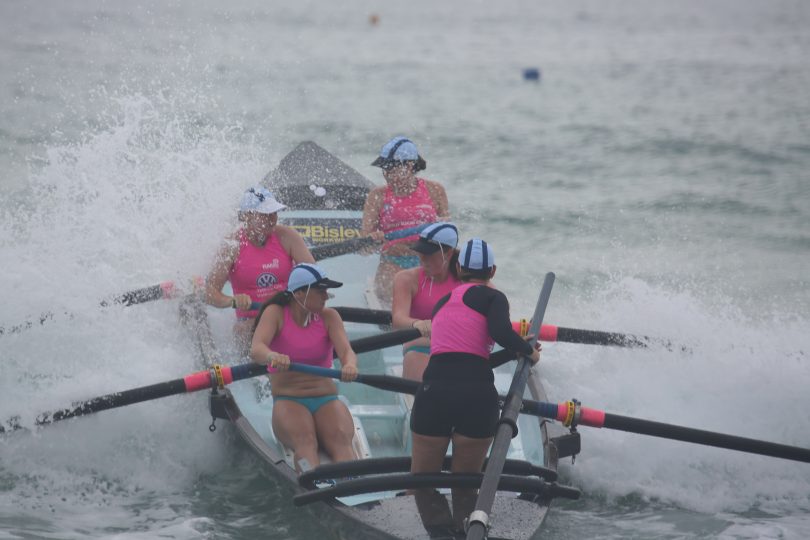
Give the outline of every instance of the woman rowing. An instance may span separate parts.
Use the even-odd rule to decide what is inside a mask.
[[[363,213],[363,232],[382,242],[385,233],[448,219],[449,213],[447,197],[444,187],[436,182],[417,177],[416,173],[426,168],[426,161],[419,155],[416,145],[408,139],[400,136],[392,139],[382,147],[379,155],[371,164],[381,168],[387,185],[375,188],[368,194]],[[420,261],[408,248],[408,244],[417,239],[415,235],[384,243],[375,281],[377,297],[386,305],[391,301],[391,280],[397,271],[418,266]]]
[[[340,378],[344,381],[354,380],[357,375],[357,358],[350,344],[340,317],[335,310],[325,307],[329,288],[341,287],[342,283],[329,279],[321,268],[313,264],[299,264],[291,271],[285,292],[278,293],[262,306],[255,326],[250,355],[254,362],[270,365],[273,401],[272,426],[275,434],[284,445],[293,450],[296,468],[299,472],[319,464],[319,446],[336,462],[355,459],[352,443],[354,428],[352,418],[345,404],[338,399],[336,385],[332,380],[288,370],[291,362],[333,368],[333,350],[337,352],[342,366]]]
[[[430,360],[415,398],[410,424],[413,442],[411,472],[416,473],[439,472],[451,439],[453,444],[451,469],[453,473],[480,472],[488,449],[492,441],[499,416],[498,396],[489,356],[493,344],[497,343],[510,351],[528,356],[535,365],[539,360],[539,352],[512,329],[507,297],[489,284],[496,271],[493,250],[481,239],[474,238],[467,243],[459,255],[459,275],[462,283],[436,305],[433,313]],[[454,488],[452,498],[456,520],[465,514],[463,509],[474,496],[476,490]],[[426,497],[426,493],[416,490],[417,499]]]
[[[439,300],[460,284],[457,267],[458,257],[458,232],[456,226],[447,222],[440,222],[429,225],[419,235],[418,241],[410,246],[413,251],[417,253],[420,261],[420,267],[398,271],[394,278],[392,309],[392,319],[393,327],[398,329],[417,328],[423,337],[403,345],[403,377],[422,381],[422,375],[428,363],[430,351],[431,317],[435,306]]]
[[[214,265],[206,280],[206,299],[209,304],[221,308],[235,308],[237,320],[233,330],[240,348],[246,350],[250,340],[250,334],[257,311],[251,309],[251,304],[263,302],[278,292],[285,290],[292,267],[296,263],[315,263],[301,235],[295,229],[277,224],[278,212],[287,207],[275,199],[270,191],[263,187],[253,187],[244,192],[239,209],[239,220],[244,224],[237,232],[227,238],[217,257]],[[221,291],[227,280],[230,280],[234,295],[230,297]]]

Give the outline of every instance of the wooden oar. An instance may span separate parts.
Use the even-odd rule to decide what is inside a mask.
[[[559,327],[554,325],[542,324],[540,332],[540,340],[546,342],[561,342],[598,345],[610,345],[626,347],[647,347],[656,343],[672,350],[673,344],[667,340],[621,333]],[[392,316],[390,311],[350,307],[335,307],[345,322],[353,322],[371,324],[388,325],[392,324]],[[513,321],[513,325],[517,331],[521,323]]]
[[[215,366],[210,369],[193,373],[182,378],[105,395],[87,400],[60,411],[43,413],[37,416],[35,425],[40,426],[75,417],[178,394],[194,392],[218,386],[223,386],[236,381],[268,373],[267,365],[250,363],[233,366]],[[419,336],[418,330],[410,329],[381,334],[351,341],[352,349],[358,353],[366,352],[404,343]],[[0,426],[0,433],[17,430],[23,427],[19,422],[19,417],[13,417]]]
[[[580,425],[618,430],[703,445],[791,460],[810,463],[810,449],[731,435],[618,415],[579,406],[576,402],[550,403],[523,399],[520,412],[529,415],[557,420],[566,425]],[[415,395],[420,384],[418,381],[387,375],[370,375],[360,374],[356,381],[380,389]],[[303,365],[295,365],[292,370],[330,378],[340,378],[340,371]],[[565,424],[571,414],[570,422]]]
[[[486,466],[474,509],[468,519],[467,540],[484,540],[488,529],[489,517],[498,489],[498,485],[511,441],[517,434],[517,420],[523,399],[523,395],[531,366],[531,358],[522,355],[518,359],[518,364],[505,400]],[[539,298],[533,316],[528,336],[534,336],[531,341],[532,347],[536,344],[555,278],[554,274],[550,272],[546,274]]]

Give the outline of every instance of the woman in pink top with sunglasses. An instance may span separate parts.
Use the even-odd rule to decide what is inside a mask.
[[[449,219],[448,201],[444,187],[436,182],[417,177],[416,173],[426,168],[426,162],[418,153],[416,145],[408,139],[400,136],[392,139],[382,147],[380,154],[371,165],[381,167],[387,185],[372,189],[366,200],[363,216],[363,232],[380,241],[384,240],[383,235],[398,230]],[[418,236],[414,235],[384,243],[375,281],[377,297],[386,305],[391,301],[391,281],[395,273],[402,269],[413,268],[419,265],[419,259],[409,250],[409,244],[416,240]]]
[[[314,263],[314,259],[301,236],[295,229],[277,224],[278,217],[277,212],[286,208],[265,187],[253,187],[244,192],[240,205],[239,218],[244,224],[238,231],[226,239],[206,280],[206,299],[209,304],[221,308],[235,308],[237,320],[233,328],[238,344],[246,349],[249,343],[254,319],[258,312],[250,309],[252,303],[261,303],[280,291],[285,290],[293,265],[297,263]],[[233,290],[233,296],[224,295],[222,288],[229,279]]]

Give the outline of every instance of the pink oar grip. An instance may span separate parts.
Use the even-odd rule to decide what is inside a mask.
[[[578,424],[593,427],[600,428],[604,426],[605,416],[605,412],[600,410],[584,407],[580,407],[580,416]],[[565,402],[557,404],[557,413],[556,420],[564,423],[566,420],[568,412],[568,402]]]
[[[233,374],[231,368],[227,366],[222,366],[221,370],[223,379],[225,385],[227,385],[233,382],[234,381],[233,376]]]
[[[159,284],[162,291],[163,297],[164,299],[168,299],[173,297],[176,291],[174,282],[170,281],[166,281]]]
[[[558,327],[553,325],[541,325],[539,340],[549,342],[557,342]],[[529,326],[527,322],[525,327],[523,321],[512,321],[512,327],[514,331],[522,336],[527,335]]]
[[[187,392],[192,392],[212,387],[211,386],[211,376],[209,371],[200,371],[202,372],[193,373],[183,378]]]
[[[581,407],[580,412],[580,424],[592,427],[602,428],[604,425],[606,412],[599,410],[585,407]]]
[[[556,342],[558,333],[558,327],[553,325],[542,325],[540,332],[540,340],[550,342]]]

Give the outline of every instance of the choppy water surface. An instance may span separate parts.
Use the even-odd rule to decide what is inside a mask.
[[[56,314],[45,326],[0,337],[0,418],[17,415],[30,424],[37,412],[64,407],[74,400],[178,377],[197,368],[191,342],[179,327],[175,302],[100,310],[96,302],[107,295],[167,280],[204,274],[221,237],[232,227],[237,196],[302,140],[314,140],[378,183],[380,172],[369,165],[380,145],[396,133],[412,136],[429,163],[426,175],[444,183],[463,236],[482,235],[495,246],[499,284],[510,296],[515,314],[529,314],[546,270],[558,275],[546,320],[564,326],[664,336],[690,348],[634,350],[546,344],[542,373],[553,400],[573,398],[609,412],[810,447],[809,393],[810,151],[810,8],[805,2],[500,2],[415,2],[399,5],[374,3],[256,2],[229,8],[217,2],[0,3],[0,287],[3,291],[0,325],[9,327],[46,311]],[[224,428],[210,435],[204,396],[181,396],[134,406],[30,433],[0,438],[0,538],[312,538],[331,534],[271,482],[260,462]],[[605,430],[583,430],[583,451],[574,466],[563,466],[564,480],[584,490],[582,501],[560,504],[547,521],[547,538],[810,538],[810,466]],[[227,313],[211,313],[216,331],[226,336]],[[522,80],[524,67],[540,67],[540,83]]]

